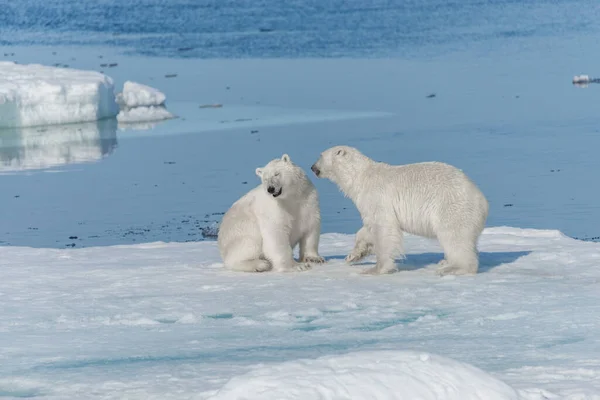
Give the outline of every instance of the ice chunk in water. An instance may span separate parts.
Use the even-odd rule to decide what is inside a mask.
[[[115,100],[114,85],[111,78],[98,72],[46,66],[35,64],[22,65],[11,62],[0,62],[0,127],[18,127],[48,125],[94,121],[101,119],[114,117],[119,113],[119,108]]]
[[[166,97],[163,93],[156,89],[136,82],[127,81],[124,85],[123,92],[116,95],[116,101],[122,109],[117,118],[120,123],[132,123],[146,121],[158,121],[176,117],[167,110],[165,105]]]

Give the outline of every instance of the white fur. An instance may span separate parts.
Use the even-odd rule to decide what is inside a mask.
[[[302,169],[293,163],[286,153],[279,159],[272,160],[263,168],[257,168],[256,173],[261,179],[262,183],[253,189],[233,204],[223,217],[218,236],[218,244],[225,266],[233,270],[249,272],[261,272],[273,269],[275,271],[302,271],[310,268],[310,263],[321,263],[325,260],[318,254],[318,248],[320,233],[320,209],[317,191]],[[299,244],[300,263],[293,259],[293,249]]]
[[[403,255],[403,232],[430,238],[438,239],[444,251],[444,259],[439,264],[438,273],[442,275],[451,274],[476,274],[479,266],[477,241],[485,225],[489,208],[487,200],[475,184],[460,170],[450,165],[438,162],[427,162],[403,165],[392,165],[370,159],[355,148],[344,146],[337,146],[324,151],[319,159],[311,168],[319,177],[328,179],[337,184],[341,191],[354,202],[361,215],[363,226],[357,233],[355,247],[346,258],[346,262],[355,262],[374,252],[377,259],[376,266],[365,272],[375,274],[389,273],[395,269],[395,258]]]

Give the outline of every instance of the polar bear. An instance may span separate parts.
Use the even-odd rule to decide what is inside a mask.
[[[250,191],[233,204],[223,217],[218,235],[218,246],[225,266],[232,270],[248,272],[261,272],[271,270],[282,272],[291,271],[303,271],[311,268],[310,263],[322,263],[326,261],[318,254],[321,223],[319,201],[317,191],[302,169],[293,163],[288,155],[284,154],[281,158],[272,160],[263,168],[257,168],[255,172],[261,179],[262,183]],[[299,244],[300,263],[293,258],[293,250]]]
[[[477,241],[484,228],[489,208],[488,202],[482,192],[461,170],[442,162],[426,162],[403,165],[392,165],[372,160],[353,147],[337,146],[326,150],[311,168],[317,177],[326,178],[337,184],[340,190],[355,203],[363,221],[363,226],[356,234],[355,247],[345,260],[350,263],[357,261],[374,252],[376,256],[376,265],[364,272],[371,274],[382,274],[392,272],[395,268],[395,257],[403,255],[403,232],[438,240],[444,251],[444,259],[439,262],[438,275],[457,275],[476,274],[479,265]]]

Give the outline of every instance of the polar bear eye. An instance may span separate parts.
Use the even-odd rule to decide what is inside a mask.
[[[275,176],[279,176],[280,174],[281,173],[277,172],[273,175]]]

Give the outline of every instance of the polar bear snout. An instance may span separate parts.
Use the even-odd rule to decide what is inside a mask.
[[[269,185],[267,188],[267,192],[276,198],[282,194],[282,187],[281,187],[278,189],[274,188],[276,187],[272,185]]]
[[[319,177],[320,173],[321,173],[320,169],[315,165],[317,164],[313,164],[311,167],[311,169],[316,176]]]

